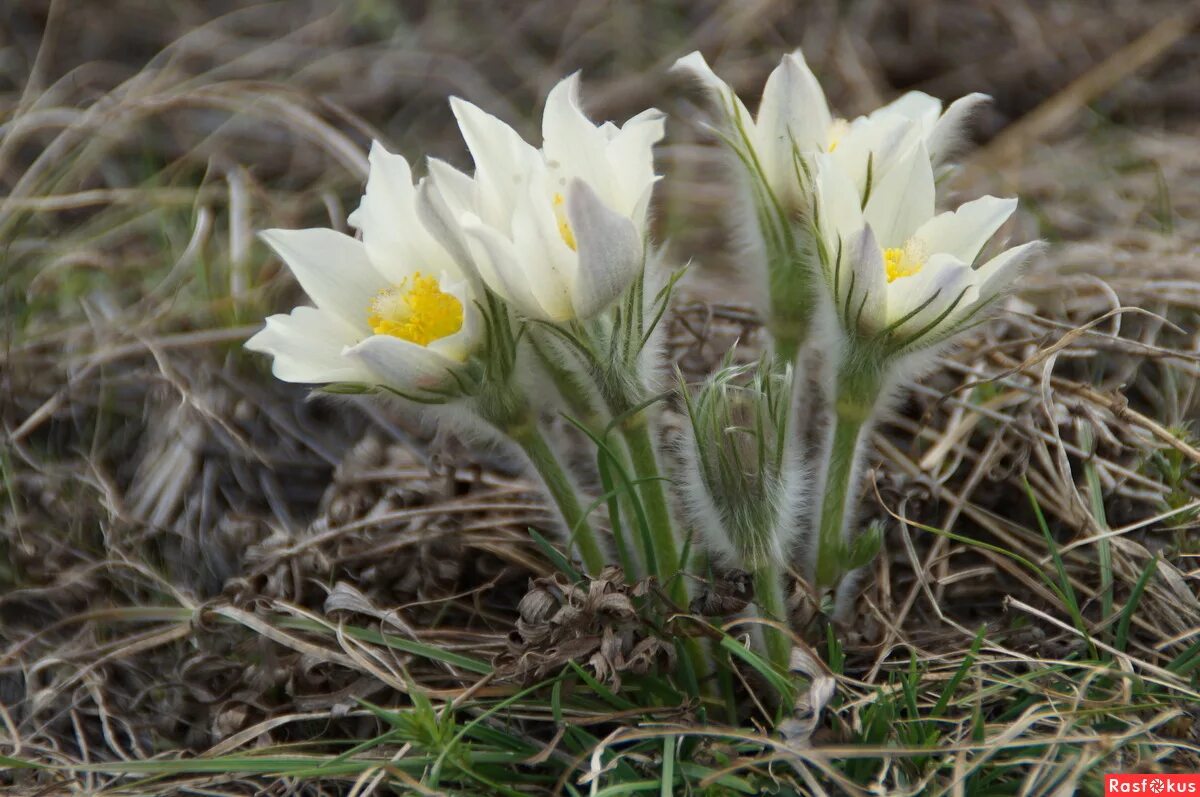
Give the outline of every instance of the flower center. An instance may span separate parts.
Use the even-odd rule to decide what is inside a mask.
[[[912,276],[918,273],[924,265],[923,259],[916,251],[909,251],[915,247],[907,246],[903,248],[884,248],[883,253],[884,264],[888,283],[893,282],[897,279]]]
[[[849,130],[850,126],[848,121],[844,119],[838,118],[831,123],[828,133],[828,142],[826,150],[827,153],[833,153],[837,148],[841,140]]]
[[[557,222],[560,235],[565,244],[573,251],[577,251],[577,244],[575,236],[566,215],[565,208],[565,199],[561,193],[556,193],[553,198],[553,208]]]
[[[375,334],[390,335],[424,346],[458,332],[463,324],[463,306],[458,298],[441,290],[437,279],[415,272],[411,279],[406,279],[398,285],[381,290],[372,300],[368,309],[367,321]]]

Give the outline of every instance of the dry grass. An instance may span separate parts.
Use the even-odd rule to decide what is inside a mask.
[[[1106,59],[1186,3],[815,2],[800,12],[786,2],[519,3],[119,3],[8,3],[0,41],[0,421],[0,767],[5,793],[218,794],[493,792],[498,772],[519,790],[542,793],[674,778],[721,794],[772,783],[814,793],[1061,794],[1094,790],[1102,772],[1200,768],[1200,442],[1192,434],[1200,372],[1200,168],[1197,164],[1199,37],[1182,21],[1140,72]],[[964,343],[880,431],[868,512],[887,522],[888,541],[846,627],[811,625],[803,589],[796,592],[796,623],[837,682],[832,702],[811,733],[789,740],[700,724],[695,706],[637,703],[588,681],[594,647],[540,693],[492,676],[492,659],[506,655],[528,580],[555,570],[525,530],[547,520],[538,493],[500,452],[471,451],[377,405],[307,401],[301,388],[276,382],[239,345],[268,310],[284,306],[298,291],[252,236],[264,226],[344,225],[365,173],[365,143],[376,136],[408,154],[464,160],[444,99],[455,92],[530,128],[528,113],[560,75],[582,66],[594,115],[618,118],[652,103],[673,111],[658,220],[676,258],[699,262],[672,328],[673,353],[686,371],[704,372],[734,338],[757,340],[717,219],[729,195],[714,175],[717,153],[688,122],[692,101],[661,77],[674,57],[700,46],[738,86],[755,86],[782,50],[802,44],[841,108],[856,113],[910,86],[949,98],[980,89],[997,97],[980,130],[985,138],[1040,107],[1055,124],[1018,127],[959,174],[954,190],[1020,192],[1025,210],[1014,237],[1046,237],[1054,246],[1003,315]]]

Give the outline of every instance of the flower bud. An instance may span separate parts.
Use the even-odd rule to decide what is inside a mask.
[[[797,530],[801,473],[788,427],[792,379],[791,368],[772,368],[765,360],[755,365],[732,366],[727,362],[687,403],[691,426],[684,483],[692,518],[711,550],[733,565],[754,573],[765,564],[783,562]]]

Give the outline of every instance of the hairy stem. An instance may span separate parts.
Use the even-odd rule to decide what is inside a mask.
[[[787,626],[787,612],[781,572],[778,563],[768,562],[757,569],[754,574],[755,600],[765,618]],[[765,657],[782,672],[788,672],[790,663],[792,642],[787,633],[775,627],[764,625],[761,629]]]
[[[835,406],[836,420],[827,455],[824,489],[819,523],[815,581],[817,587],[835,587],[841,577],[847,537],[846,531],[848,508],[856,497],[855,466],[863,436],[879,401],[884,382],[886,362],[877,351],[865,346],[844,359],[839,368]]]
[[[820,519],[815,576],[817,587],[833,587],[841,577],[841,563],[844,546],[843,541],[847,504],[852,492],[852,481],[859,440],[863,421],[838,412],[830,448]]]
[[[506,430],[509,435],[523,450],[541,477],[548,491],[558,507],[566,523],[572,542],[576,543],[588,573],[595,576],[605,567],[606,559],[597,537],[582,509],[578,497],[578,490],[542,434],[533,423],[521,423],[513,426]]]

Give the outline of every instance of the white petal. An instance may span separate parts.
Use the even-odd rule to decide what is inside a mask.
[[[903,247],[919,226],[932,217],[934,212],[935,192],[934,176],[927,152],[923,144],[919,144],[906,155],[873,184],[863,215],[875,231],[880,243],[884,248]]]
[[[888,285],[887,324],[908,318],[896,331],[899,335],[911,335],[921,331],[953,306],[955,315],[973,304],[976,298],[975,275],[970,266],[948,255],[940,254],[931,257],[917,274],[896,279]]]
[[[361,230],[363,243],[374,267],[392,282],[399,282],[422,266],[423,247],[415,239],[428,236],[415,215],[412,175],[408,162],[403,156],[390,153],[377,141],[372,143],[369,158],[370,168],[365,193],[359,207],[348,218],[349,223]]]
[[[831,117],[823,90],[806,63],[801,52],[797,50],[783,58],[779,66],[772,71],[765,84],[756,122],[758,151],[765,172],[776,189],[794,184],[793,145],[803,153],[822,151],[827,147]]]
[[[607,208],[591,188],[579,179],[570,184],[567,200],[567,212],[577,242],[579,262],[572,299],[575,315],[581,319],[588,319],[601,312],[626,291],[641,272],[644,264],[642,240],[632,222],[627,218]]]
[[[831,257],[835,256],[839,246],[844,247],[846,242],[863,228],[864,224],[860,198],[850,177],[830,155],[816,154],[814,158],[818,203],[818,223]]]
[[[564,193],[569,179],[580,176],[612,204],[618,202],[617,187],[607,157],[608,135],[589,120],[582,110],[579,98],[579,73],[577,72],[557,83],[547,95],[542,121],[543,151],[547,172],[555,185],[555,191]]]
[[[975,278],[979,288],[979,301],[988,301],[997,295],[1008,290],[1012,283],[1019,275],[1029,259],[1041,249],[1042,243],[1038,241],[1023,244],[1004,251],[976,269]]]
[[[919,128],[911,121],[899,114],[886,114],[873,118],[861,117],[852,122],[849,129],[839,140],[836,149],[830,154],[849,175],[860,194],[866,191],[869,171],[871,182],[875,184],[890,171],[899,154],[908,151],[920,137]]]
[[[578,257],[567,244],[555,213],[554,204],[557,200],[546,185],[534,182],[515,208],[512,223],[512,244],[520,262],[528,289],[551,320],[561,321],[573,317],[571,298],[578,268]],[[569,187],[564,185],[561,192],[569,197]],[[564,210],[568,200],[566,196],[562,199]]]
[[[475,215],[473,210],[468,210],[468,198],[462,193],[474,190],[469,177],[439,161],[429,160],[430,176],[422,180],[416,190],[417,213],[422,223],[457,266],[457,270],[477,283],[482,279],[471,255],[460,220],[465,214]],[[469,185],[465,186],[458,182],[458,176],[466,180]]]
[[[354,330],[335,316],[314,308],[301,306],[296,308],[288,315],[279,314],[268,317],[264,328],[244,343],[246,348],[274,356],[272,371],[277,378],[289,382],[320,384],[334,382],[371,382],[370,374],[359,364],[342,356],[342,351],[345,346],[354,342],[357,336]]]
[[[910,91],[895,100],[872,113],[871,117],[894,114],[917,123],[925,133],[931,131],[936,123],[941,112],[942,104],[940,100],[923,92],[915,91]]]
[[[653,108],[642,112],[628,120],[610,140],[607,149],[607,159],[613,171],[618,193],[617,201],[612,205],[613,209],[631,217],[641,233],[646,225],[644,207],[638,208],[648,190],[657,179],[654,169],[653,147],[664,136],[665,114]]]
[[[560,321],[566,318],[550,314],[532,292],[523,257],[519,255],[512,242],[493,229],[475,220],[468,218],[463,221],[463,228],[468,238],[474,262],[478,265],[482,278],[489,288],[525,316],[539,320]],[[565,286],[561,286],[562,295],[567,298],[569,294]]]
[[[931,157],[935,166],[940,165],[956,155],[961,150],[965,135],[965,126],[975,112],[985,103],[991,99],[988,95],[980,93],[972,93],[953,102],[935,125],[929,137],[928,146]]]
[[[530,174],[543,163],[541,153],[529,145],[508,125],[470,103],[453,96],[449,102],[476,166],[475,181],[479,191],[477,213],[490,224],[505,228],[510,218],[514,198],[523,191]]]
[[[985,244],[1014,212],[1018,204],[1016,198],[1001,198],[985,196],[961,205],[957,210],[939,214],[928,220],[912,236],[928,254],[947,253],[968,264],[972,264]]]
[[[845,264],[839,275],[839,293],[837,311],[840,317],[854,328],[877,331],[884,327],[888,295],[885,266],[881,250],[870,226],[864,226],[859,232],[852,235],[844,242],[843,259]]]
[[[676,60],[671,70],[690,75],[699,80],[703,87],[711,93],[722,114],[732,127],[735,120],[740,120],[748,130],[753,130],[754,126],[753,118],[744,105],[731,88],[714,73],[698,50]]]
[[[344,356],[361,365],[374,377],[373,382],[407,392],[436,389],[444,386],[451,380],[450,371],[459,364],[427,347],[390,335],[372,335],[356,345],[345,349]]]
[[[390,283],[373,266],[362,243],[344,234],[325,228],[295,230],[272,229],[261,232],[259,236],[272,247],[287,264],[304,290],[320,309],[334,314],[355,328],[367,331],[366,316],[371,299]]]

